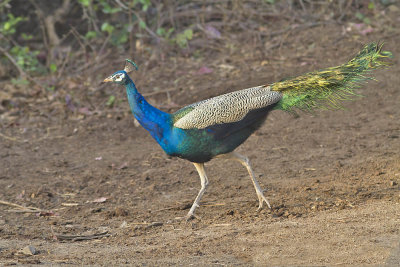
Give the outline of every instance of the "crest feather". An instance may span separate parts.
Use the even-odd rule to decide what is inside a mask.
[[[126,59],[125,64],[124,71],[127,73],[129,73],[133,71],[134,70],[138,70],[138,65],[137,67],[136,63],[129,59]]]

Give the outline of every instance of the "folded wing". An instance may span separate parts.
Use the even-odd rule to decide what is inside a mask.
[[[282,98],[281,92],[271,91],[269,86],[259,86],[238,91],[233,92],[192,104],[181,109],[174,113],[174,126],[183,129],[202,129],[216,125],[229,124],[241,121],[252,111],[258,111],[276,103]]]

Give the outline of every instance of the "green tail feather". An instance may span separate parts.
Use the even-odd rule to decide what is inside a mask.
[[[372,70],[389,64],[378,59],[382,58],[391,57],[391,53],[387,51],[381,51],[383,44],[371,43],[363,48],[355,57],[347,63],[340,66],[328,68],[323,70],[309,73],[293,78],[282,81],[271,85],[271,90],[281,92],[283,95],[282,99],[277,103],[276,109],[290,111],[294,108],[305,110],[310,110],[314,108],[319,108],[336,109],[341,108],[339,101],[344,100],[351,100],[355,94],[354,89],[360,87],[361,83],[372,78],[365,76],[370,70]]]

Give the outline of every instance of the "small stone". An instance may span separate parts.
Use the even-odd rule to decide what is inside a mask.
[[[118,208],[115,208],[114,212],[114,216],[127,216],[128,214],[128,213],[125,209],[121,207],[116,207]]]
[[[126,216],[128,215],[128,211],[121,207],[117,207],[113,210],[106,213],[108,214],[106,216],[109,218],[122,216]]]
[[[283,214],[284,217],[288,217],[290,213],[288,212],[290,211],[285,211]]]
[[[21,253],[25,255],[29,255],[29,256],[38,254],[38,252],[35,247],[34,247],[30,245],[28,246],[27,246],[22,249],[21,248]]]
[[[231,210],[227,212],[227,215],[234,215],[234,211],[232,210]]]
[[[102,207],[97,207],[99,208],[95,208],[91,210],[91,213],[98,213],[103,211],[105,209]]]
[[[397,182],[395,181],[390,181],[390,186],[396,186],[397,184]]]

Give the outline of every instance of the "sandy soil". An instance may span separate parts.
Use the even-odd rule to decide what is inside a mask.
[[[396,56],[390,69],[376,71],[377,81],[371,81],[359,91],[366,97],[345,104],[346,110],[318,111],[314,114],[300,113],[298,117],[278,111],[272,113],[260,130],[237,150],[250,158],[257,176],[274,209],[255,212],[258,204],[254,189],[245,169],[236,162],[215,160],[206,165],[210,186],[197,213],[197,218],[189,222],[177,219],[186,214],[200,187],[198,176],[192,164],[183,160],[167,157],[146,132],[135,125],[123,97],[124,112],[84,116],[67,112],[62,116],[37,113],[33,116],[16,115],[15,123],[1,129],[0,148],[0,200],[41,209],[42,212],[21,212],[8,205],[0,205],[0,263],[6,265],[21,264],[124,265],[156,265],[301,266],[395,266],[400,264],[400,89],[400,66]],[[283,47],[276,48],[264,58],[243,56],[246,62],[232,58],[230,64],[236,67],[231,75],[218,71],[200,76],[180,74],[185,66],[166,72],[164,79],[147,83],[145,74],[138,74],[137,85],[145,92],[151,92],[151,87],[174,88],[174,80],[182,76],[189,89],[172,92],[170,96],[179,106],[226,92],[266,83],[312,70],[342,63],[353,56],[366,42],[380,39],[386,42],[385,48],[400,55],[399,36],[369,35],[355,39],[350,35],[339,38],[343,28],[338,25],[322,25],[299,32],[293,32]],[[25,255],[19,251],[29,244],[36,248],[37,255]],[[165,68],[155,66],[151,72],[164,72]],[[153,99],[156,104],[163,99],[164,95]],[[117,69],[102,70],[108,74]],[[47,104],[38,102],[38,108]]]

